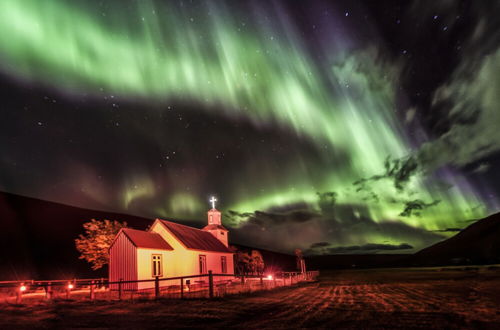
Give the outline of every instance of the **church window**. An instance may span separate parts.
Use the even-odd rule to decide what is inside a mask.
[[[207,272],[206,259],[206,255],[199,255],[199,270],[200,274],[206,274]]]
[[[162,255],[158,255],[154,254],[156,255],[152,255],[152,275],[153,277],[162,276]]]
[[[227,261],[226,256],[221,256],[221,272],[223,273],[227,273]]]
[[[220,232],[221,235],[225,235],[223,231]]]

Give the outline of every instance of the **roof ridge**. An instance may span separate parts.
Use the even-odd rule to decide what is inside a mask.
[[[127,230],[138,231],[142,232],[151,233],[153,232],[149,232],[145,230],[141,230],[133,228],[125,227],[120,229]]]
[[[178,225],[189,228],[189,229],[194,230],[192,229],[197,230],[202,232],[206,232],[201,229],[193,227],[179,223],[171,221],[158,218],[157,219],[164,222],[166,222],[171,223],[177,225]]]
[[[205,230],[196,228],[170,221],[157,218],[161,225],[165,227],[178,241],[188,249],[229,253],[232,253],[227,246],[212,234]]]

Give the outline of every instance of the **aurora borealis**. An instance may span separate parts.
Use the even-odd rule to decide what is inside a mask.
[[[420,249],[467,225],[468,221],[498,211],[499,156],[500,52],[495,10],[485,4],[458,2],[376,4],[341,1],[287,2],[155,1],[66,1],[10,0],[0,1],[0,66],[2,93],[0,190],[81,206],[124,212],[151,217],[204,219],[210,195],[218,196],[225,223],[243,243],[284,251],[299,247],[313,253],[341,251],[349,246],[388,246],[387,250]]]

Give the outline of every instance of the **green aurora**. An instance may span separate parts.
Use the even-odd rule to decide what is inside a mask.
[[[22,0],[0,1],[0,69],[6,74],[26,82],[48,86],[70,96],[85,93],[98,97],[104,91],[122,98],[162,107],[172,102],[197,104],[200,111],[213,111],[234,121],[245,121],[256,127],[273,127],[290,132],[323,152],[321,161],[314,165],[303,156],[297,155],[293,162],[277,171],[270,163],[268,168],[251,164],[237,169],[239,181],[225,182],[232,195],[225,198],[224,209],[243,213],[270,209],[277,206],[304,203],[317,211],[318,192],[336,192],[336,205],[361,205],[375,222],[397,220],[414,227],[430,230],[463,226],[462,220],[481,217],[488,212],[474,188],[461,173],[444,168],[439,181],[433,172],[418,171],[399,189],[391,177],[366,181],[362,188],[354,182],[386,173],[385,162],[387,158],[402,159],[419,150],[406,134],[404,117],[396,111],[397,78],[402,65],[385,61],[375,45],[360,47],[345,34],[334,35],[328,44],[311,49],[292,23],[275,6],[253,7],[255,20],[242,20],[239,13],[220,2],[199,3],[197,9],[151,1],[106,3],[106,15],[92,2]],[[172,191],[168,200],[153,211],[161,217],[201,215],[207,204],[196,192]],[[120,198],[125,209],[136,199],[154,196],[157,192],[153,178],[146,173],[141,173],[124,182]],[[358,243],[387,241],[401,243],[388,234],[375,232],[358,238]],[[425,207],[417,214],[401,216],[405,203],[420,199]],[[237,226],[246,222],[245,217],[234,217],[232,225]],[[256,19],[264,9],[270,20]]]

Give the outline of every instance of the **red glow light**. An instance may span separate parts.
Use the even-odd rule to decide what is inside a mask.
[[[74,285],[73,287],[73,284],[68,284],[68,289],[73,289]]]
[[[273,276],[272,275],[268,275],[267,278],[268,280],[272,280],[273,278]]]
[[[20,291],[23,292],[27,290],[27,287],[23,285],[21,286],[20,287]]]

